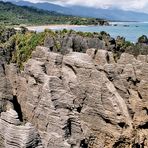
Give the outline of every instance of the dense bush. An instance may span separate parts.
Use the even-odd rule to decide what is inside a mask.
[[[138,38],[138,43],[148,43],[148,39],[146,35],[142,35],[142,36]]]
[[[0,28],[0,44],[5,42],[12,36],[16,33],[15,29],[13,28],[6,28],[6,27],[1,25]]]

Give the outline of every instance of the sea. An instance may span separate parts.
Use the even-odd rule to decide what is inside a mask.
[[[134,43],[137,42],[138,38],[143,35],[144,35],[148,36],[148,22],[112,22],[110,26],[94,26],[82,27],[74,28],[74,30],[88,32],[97,32],[104,31],[108,33],[113,37],[116,38],[118,36],[126,37],[125,38],[126,40]]]
[[[120,36],[125,37],[126,40],[131,42],[136,43],[139,37],[143,35],[144,35],[148,36],[148,22],[110,22],[110,25],[108,26],[77,26],[67,27],[69,28],[62,26],[63,27],[51,28],[48,29],[59,30],[66,28],[64,29],[72,29],[76,31],[89,32],[99,32],[104,31],[110,34],[111,36],[112,37],[117,38],[115,37]],[[41,27],[38,31],[43,31]]]

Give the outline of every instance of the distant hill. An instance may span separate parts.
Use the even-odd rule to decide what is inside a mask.
[[[40,9],[51,11],[53,11],[64,14],[72,14],[71,9],[66,7],[64,7],[57,5],[49,3],[45,2],[47,3],[33,3],[26,1],[15,1],[11,2],[13,3],[20,6],[30,6]]]
[[[4,2],[0,1],[0,23],[16,25],[21,24],[43,24],[52,23],[52,21],[56,21],[55,19],[56,17],[60,17],[60,20],[65,17],[63,15],[55,12],[50,11],[40,10],[36,8],[24,6],[18,6],[13,4],[9,2]]]
[[[54,12],[53,10],[49,11],[36,8],[32,6],[33,7],[25,6],[20,6],[13,4],[9,2],[4,2],[0,1],[0,24],[13,25],[25,24],[30,25],[36,25],[55,24],[64,24],[83,25],[94,25],[103,24],[107,22],[107,21],[100,19],[91,18],[77,17],[69,15],[64,15],[60,13]]]
[[[78,6],[64,7],[57,5],[49,3],[32,3],[25,1],[15,1],[12,3],[18,4],[16,5],[27,6],[34,6],[34,7],[50,11],[55,11],[64,14],[74,15],[79,16],[87,17],[104,18],[108,20],[126,21],[148,21],[148,14],[135,12],[129,11],[125,11],[118,9],[100,9],[100,8],[98,9],[87,7]]]

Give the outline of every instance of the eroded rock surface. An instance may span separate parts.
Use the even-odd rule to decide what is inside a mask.
[[[12,130],[16,132],[19,137],[18,147],[28,147],[28,145],[36,147],[41,146],[47,148],[112,148],[148,147],[148,69],[147,56],[142,57],[141,55],[135,59],[135,57],[129,54],[123,53],[118,61],[115,61],[112,52],[101,50],[89,49],[85,53],[71,52],[65,55],[59,54],[60,53],[49,52],[49,48],[41,47],[37,47],[32,56],[25,65],[24,72],[18,73],[15,65],[11,64],[6,66],[6,72],[4,76],[8,81],[11,88],[12,101],[8,101],[5,110],[2,110],[0,122],[2,125],[0,129],[1,145],[8,147],[4,141],[14,141],[15,133],[12,133]],[[19,112],[14,105],[14,99],[17,99],[17,102],[20,106],[22,114],[20,119]],[[6,127],[11,127],[8,131],[8,136],[3,134]],[[10,112],[13,112],[13,119],[9,117],[11,116]],[[22,142],[23,137],[28,140]],[[18,115],[14,112],[12,108],[17,111]],[[25,122],[30,122],[29,127]],[[27,132],[27,128],[30,128],[29,133]],[[23,122],[24,124],[18,127],[18,124],[22,124]]]
[[[2,112],[1,114],[0,125],[0,136],[1,134],[2,138],[0,138],[4,140],[0,141],[1,148],[2,147],[11,148],[15,148],[32,147],[36,147],[41,148],[41,144],[39,140],[39,135],[38,135],[36,130],[34,126],[29,123],[24,124],[26,125],[21,125],[21,123],[16,112],[13,110],[11,109],[6,112]]]

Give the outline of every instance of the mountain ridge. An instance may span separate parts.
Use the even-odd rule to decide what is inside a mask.
[[[50,3],[33,3],[25,1],[14,1],[13,3],[17,4],[15,5],[19,5],[24,6],[22,5],[32,6],[37,8],[46,10],[51,11],[51,10],[54,11],[64,14],[75,15],[77,16],[88,17],[103,18],[108,20],[123,21],[148,21],[148,14],[139,12],[130,11],[126,11],[118,9],[113,8],[108,9],[104,9],[100,8],[99,9],[95,8],[80,6],[73,6],[65,7],[67,6],[62,6]]]
[[[8,26],[11,25],[18,25],[22,24],[29,25],[41,25],[58,24],[77,25],[104,25],[104,23],[108,23],[106,20],[102,19],[90,18],[74,16],[68,14],[64,14],[53,11],[54,10],[49,11],[41,9],[39,9],[33,6],[25,6],[27,5],[21,6],[15,5],[13,2],[13,4],[10,2],[6,2],[0,1],[0,24],[3,24]]]

